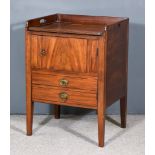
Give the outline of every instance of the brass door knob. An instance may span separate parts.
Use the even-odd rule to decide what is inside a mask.
[[[62,91],[59,95],[59,97],[62,101],[66,101],[68,98],[69,97],[67,93],[63,92]]]
[[[47,50],[46,52],[43,48],[40,52],[41,57],[42,56],[45,56],[47,54]]]
[[[69,81],[65,79],[61,79],[60,82],[60,86],[65,87],[68,85]]]

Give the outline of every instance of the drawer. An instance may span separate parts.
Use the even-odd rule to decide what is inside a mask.
[[[97,87],[97,78],[96,76],[92,76],[83,74],[79,74],[73,73],[75,74],[58,73],[47,71],[39,71],[41,70],[35,71],[36,70],[32,71],[32,83],[35,84],[46,85],[58,87],[65,88],[71,88],[83,90],[89,90],[96,91]]]
[[[97,104],[96,93],[95,91],[80,90],[76,89],[61,88],[42,85],[38,85],[34,84],[32,86],[32,99],[33,101],[49,103],[61,104],[63,105],[83,107],[96,109]]]

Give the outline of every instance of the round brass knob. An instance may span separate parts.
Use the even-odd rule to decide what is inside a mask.
[[[68,85],[69,81],[65,79],[61,79],[60,82],[60,86],[65,87]]]
[[[40,52],[41,57],[42,56],[45,56],[47,54],[47,50],[46,52],[43,48]]]
[[[64,92],[61,92],[59,95],[59,96],[62,101],[66,101],[68,98],[68,94]]]

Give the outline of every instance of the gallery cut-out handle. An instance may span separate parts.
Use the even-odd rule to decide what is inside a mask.
[[[41,20],[40,18],[40,22],[39,20],[40,24],[46,23],[46,20],[42,18]]]

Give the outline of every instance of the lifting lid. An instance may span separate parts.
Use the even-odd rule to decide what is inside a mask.
[[[85,24],[78,23],[66,22],[54,22],[47,25],[44,25],[35,27],[35,26],[33,27],[29,27],[29,30],[32,31],[48,32],[57,33],[61,33],[65,34],[63,33],[70,34],[78,34],[83,35],[81,34],[90,35],[102,35],[104,31],[104,25]]]

